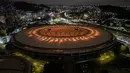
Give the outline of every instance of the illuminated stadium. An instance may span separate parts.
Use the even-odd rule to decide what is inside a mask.
[[[61,59],[65,57],[63,56],[71,56],[76,61],[88,60],[94,58],[96,58],[100,56],[100,54],[104,52],[112,49],[115,47],[116,47],[117,42],[115,37],[110,33],[109,32],[102,29],[98,27],[94,26],[89,26],[65,25],[54,25],[52,26],[47,26],[33,27],[22,31],[13,36],[13,37],[10,42],[11,45],[16,48],[23,53],[27,54],[34,57],[47,58],[54,58]],[[33,52],[33,56],[32,54]]]

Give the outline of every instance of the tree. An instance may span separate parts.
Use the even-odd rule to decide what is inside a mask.
[[[7,34],[6,29],[1,29],[0,32],[1,37],[2,36],[6,36]]]

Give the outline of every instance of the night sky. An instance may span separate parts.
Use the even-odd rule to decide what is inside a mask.
[[[98,4],[107,5],[105,4],[109,5],[107,4],[114,5],[130,5],[130,0],[12,0],[15,1],[24,1],[33,3],[44,4],[63,4],[67,5],[80,4],[94,5],[96,4],[97,5]]]

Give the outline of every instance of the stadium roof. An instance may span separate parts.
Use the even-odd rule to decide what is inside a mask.
[[[14,41],[18,44],[20,44],[25,46],[27,47],[23,47],[29,50],[43,52],[57,52],[55,51],[60,52],[75,51],[79,51],[98,50],[95,47],[102,49],[103,47],[109,45],[113,39],[113,35],[110,33],[102,29],[95,27],[87,26],[75,26],[61,25],[63,26],[57,25],[59,26],[55,25],[57,26],[47,26],[39,27],[35,27],[22,31],[19,33],[14,37]],[[34,48],[36,49],[31,49]],[[94,48],[96,49],[91,49]],[[102,48],[101,47],[102,45]]]

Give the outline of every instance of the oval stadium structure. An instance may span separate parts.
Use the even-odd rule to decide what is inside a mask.
[[[13,37],[10,42],[11,45],[16,48],[20,50],[24,53],[32,54],[33,52],[33,56],[42,57],[57,57],[57,58],[66,56],[67,55],[72,56],[76,60],[78,56],[78,60],[79,60],[83,58],[83,60],[95,58],[95,57],[99,56],[100,53],[106,51],[110,49],[113,49],[117,43],[117,41],[115,37],[109,32],[98,27],[94,26],[89,26],[65,25],[54,25],[52,26],[47,26],[33,27],[22,31],[13,36]]]

